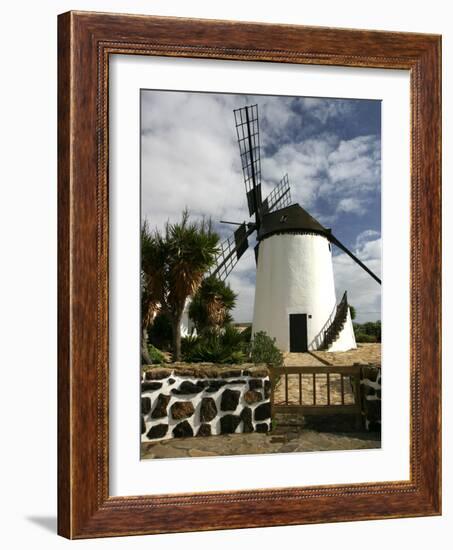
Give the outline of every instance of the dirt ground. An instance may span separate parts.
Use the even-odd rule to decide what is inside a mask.
[[[357,349],[346,352],[331,352],[321,351],[302,353],[284,353],[284,362],[285,366],[311,366],[334,365],[338,366],[343,365],[353,365],[354,363],[365,364],[381,364],[381,344],[359,344]]]

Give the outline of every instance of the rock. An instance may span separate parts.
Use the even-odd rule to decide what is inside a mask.
[[[188,451],[188,454],[193,457],[199,457],[214,456],[218,456],[218,454],[214,452],[203,450],[195,449],[193,449]]]
[[[245,407],[241,412],[240,416],[243,422],[243,432],[246,433],[250,433],[254,431],[252,420],[252,411],[249,407]]]
[[[193,436],[193,430],[191,426],[187,420],[184,420],[184,421],[176,425],[172,432],[173,436],[177,438],[185,437],[189,437]]]
[[[169,378],[167,382],[168,382],[169,385],[173,385],[175,383],[175,379],[173,378]]]
[[[198,437],[203,437],[210,436],[211,434],[211,428],[210,424],[201,424],[198,431],[197,436]]]
[[[146,381],[141,383],[141,390],[142,392],[153,391],[160,389],[162,387],[162,383],[160,382],[150,382]]]
[[[211,380],[206,390],[206,392],[213,393],[219,390],[219,389],[227,384],[227,382],[223,380]]]
[[[143,416],[141,414],[141,434],[145,433],[146,429],[146,426],[145,421]]]
[[[263,380],[261,379],[250,379],[248,382],[250,390],[254,390],[259,389],[263,387]]]
[[[214,378],[219,376],[220,369],[215,367],[212,364],[200,363],[187,366],[187,365],[175,367],[175,374],[178,374],[180,376],[186,376],[198,378]]]
[[[267,420],[271,415],[271,406],[269,402],[267,402],[257,406],[254,412],[254,417],[255,421]]]
[[[267,433],[269,430],[268,424],[266,423],[259,423],[255,425],[256,432],[261,433]]]
[[[376,392],[375,393],[375,389],[371,387],[366,385],[362,385],[361,390],[364,397],[370,396],[374,396]]]
[[[247,404],[251,404],[256,403],[263,400],[263,398],[262,393],[254,390],[250,390],[244,393],[244,400],[245,400]]]
[[[206,377],[207,378],[218,378],[220,374],[220,369],[219,369],[215,367],[206,368],[206,366],[203,373]]]
[[[367,418],[370,422],[375,421],[380,421],[381,417],[381,401],[379,400],[370,400],[366,402],[366,416]]]
[[[177,389],[173,389],[171,390],[173,394],[181,395],[194,394],[201,393],[199,392],[203,391],[203,387],[201,384],[195,383],[191,381],[186,380],[181,383]]]
[[[223,434],[230,434],[234,433],[239,424],[241,420],[240,416],[231,414],[227,414],[222,416],[220,420],[221,432]]]
[[[247,382],[246,380],[242,379],[234,379],[236,380],[232,380],[227,383],[229,384],[246,384]]]
[[[270,380],[264,380],[264,396],[267,400],[270,397],[271,393],[271,384]]]
[[[243,375],[258,378],[265,378],[269,376],[269,371],[267,367],[263,366],[254,366],[244,370]]]
[[[179,376],[186,376],[193,377],[197,374],[196,373],[195,369],[186,367],[184,368],[175,368],[175,374],[177,374]]]
[[[367,379],[374,382],[378,380],[378,378],[380,375],[380,369],[374,366],[363,366],[361,369],[361,375],[362,379]]]
[[[283,445],[282,446],[278,452],[281,453],[287,453],[296,451],[299,445],[296,443],[297,444],[291,443],[287,443]]]
[[[368,428],[367,426],[368,431],[375,432],[380,432],[381,430],[381,423],[377,421],[372,421],[368,423]]]
[[[160,380],[166,378],[170,376],[172,371],[170,369],[158,367],[155,367],[145,372],[145,379],[148,380]]]
[[[151,399],[148,397],[142,397],[141,400],[141,413],[146,415],[147,414],[151,411]]]
[[[233,368],[231,369],[225,370],[220,373],[220,376],[223,378],[229,378],[236,377],[240,377],[242,373],[242,370],[239,368]]]
[[[159,424],[150,428],[150,429],[146,435],[148,439],[152,439],[161,438],[165,436],[167,432],[168,428],[168,424]]]
[[[240,392],[239,390],[233,390],[226,388],[223,392],[221,398],[221,411],[233,411],[236,409],[239,402]]]
[[[191,401],[180,401],[172,404],[171,409],[172,417],[177,420],[191,417],[195,411],[194,407]]]
[[[170,400],[170,396],[162,394],[158,395],[156,404],[152,413],[151,414],[151,418],[159,418],[167,416],[167,406]]]
[[[287,439],[288,438],[284,435],[280,435],[282,436],[275,436],[271,437],[270,442],[273,443],[286,443]]]
[[[201,400],[200,415],[200,422],[209,422],[214,419],[217,414],[217,409],[214,398],[206,397]]]

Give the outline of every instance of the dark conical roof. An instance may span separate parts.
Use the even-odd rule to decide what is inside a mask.
[[[277,233],[311,233],[322,234],[326,236],[330,236],[331,231],[323,226],[305,210],[298,204],[294,204],[285,208],[266,214],[262,217],[261,224],[258,234],[258,241]]]

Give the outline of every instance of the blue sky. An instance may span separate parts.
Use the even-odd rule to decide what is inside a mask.
[[[141,97],[142,218],[147,219],[150,227],[162,228],[166,220],[176,221],[184,207],[188,207],[193,217],[210,216],[222,237],[228,236],[232,227],[218,224],[219,219],[240,221],[249,220],[232,109],[255,103],[259,105],[263,196],[267,195],[287,171],[289,176],[293,202],[297,202],[328,228],[379,276],[381,269],[381,102],[373,100],[240,95],[142,90]],[[347,256],[334,248],[333,259],[337,298],[347,289],[350,303],[356,307],[358,322],[380,319],[380,287]],[[255,274],[254,251],[250,248],[227,279],[239,296],[237,307],[233,313],[235,320],[244,322],[252,320]]]

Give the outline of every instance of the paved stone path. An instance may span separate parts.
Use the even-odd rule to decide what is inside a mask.
[[[337,432],[339,433],[320,432],[316,430],[299,427],[286,428],[284,434],[280,428],[269,434],[237,434],[198,438],[197,437],[165,440],[157,443],[143,443],[141,447],[141,459],[158,458],[205,457],[232,455],[244,455],[278,453],[364,449],[380,448],[380,439],[378,434]]]

